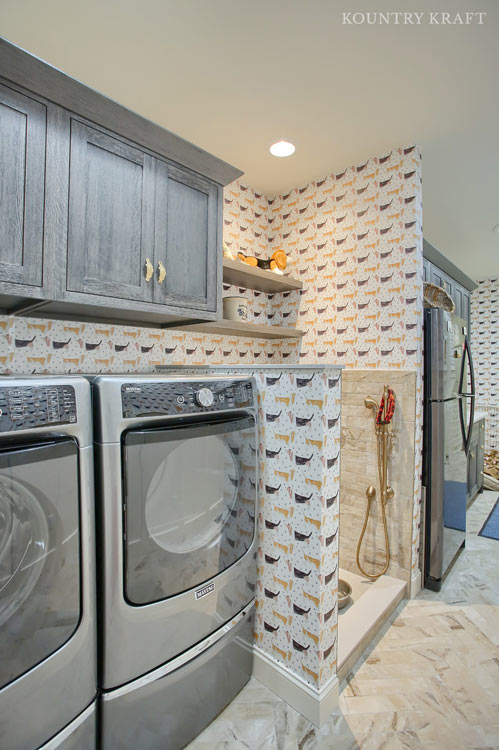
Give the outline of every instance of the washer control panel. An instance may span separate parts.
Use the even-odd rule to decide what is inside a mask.
[[[77,422],[76,398],[74,387],[67,385],[53,385],[49,386],[12,386],[0,387],[0,432],[9,432],[17,430],[64,424],[72,424]]]
[[[122,411],[124,418],[132,418],[157,415],[185,415],[251,407],[254,403],[253,383],[249,380],[238,381],[228,380],[208,382],[204,381],[131,382],[121,385]]]

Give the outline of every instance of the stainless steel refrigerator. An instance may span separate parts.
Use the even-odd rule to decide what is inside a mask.
[[[444,576],[465,541],[467,493],[467,459],[473,428],[475,387],[472,359],[468,336],[467,322],[441,309],[426,309],[425,313],[424,414],[424,439],[423,484],[426,489],[426,504],[424,586],[435,591],[440,590]]]

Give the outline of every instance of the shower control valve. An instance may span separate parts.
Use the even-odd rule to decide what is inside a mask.
[[[201,406],[206,407],[211,407],[214,401],[214,396],[212,391],[208,388],[202,388],[196,392],[195,397],[196,403]]]

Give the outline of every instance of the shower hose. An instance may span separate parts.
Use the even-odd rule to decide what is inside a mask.
[[[386,386],[379,408],[374,398],[368,397],[364,400],[367,408],[373,409],[376,438],[378,475],[380,492],[381,510],[385,543],[385,564],[379,572],[372,574],[365,571],[362,567],[360,561],[361,549],[376,492],[375,488],[371,485],[366,489],[367,503],[366,512],[362,529],[357,546],[357,565],[362,574],[368,578],[375,580],[388,571],[390,560],[390,550],[386,512],[386,502],[393,497],[393,490],[387,486],[387,473],[388,445],[391,438],[390,428],[395,406],[395,396],[392,390]]]

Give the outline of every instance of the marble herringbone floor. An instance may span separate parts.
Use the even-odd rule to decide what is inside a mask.
[[[468,513],[466,546],[439,593],[424,590],[416,599],[403,603],[342,684],[339,708],[319,730],[276,696],[253,679],[226,710],[189,746],[189,750],[346,750],[388,750],[399,748],[430,750],[462,749],[499,750],[499,542],[476,536],[497,497],[497,492],[486,492],[478,497]]]

